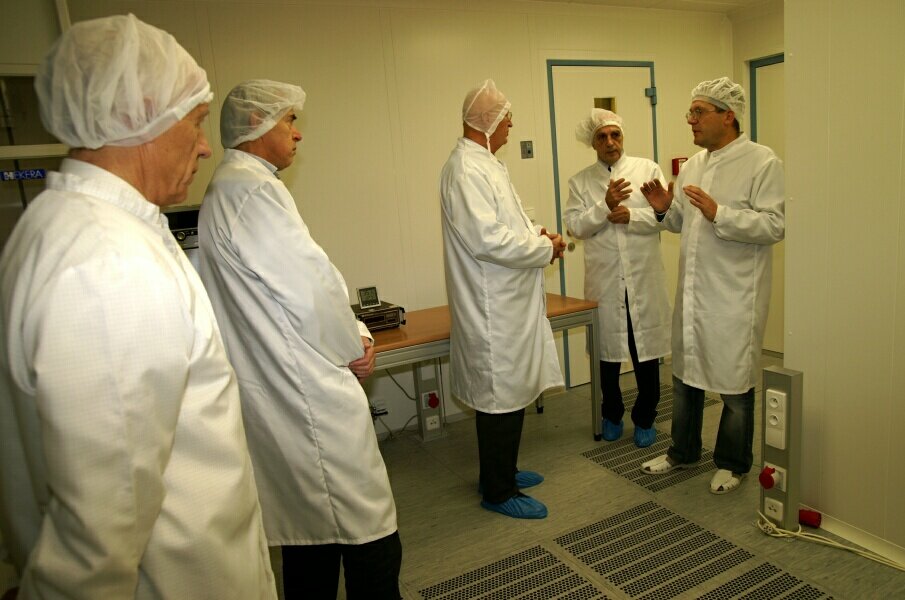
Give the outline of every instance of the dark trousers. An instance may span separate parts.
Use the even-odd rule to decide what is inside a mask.
[[[660,395],[659,362],[657,358],[646,361],[639,361],[628,303],[626,295],[627,332],[629,349],[638,391],[638,395],[633,408],[631,417],[635,426],[645,429],[652,428],[656,416]],[[619,381],[620,375],[621,363],[600,361],[600,372],[602,395],[602,416],[616,425],[622,420],[625,409]]]
[[[478,443],[480,470],[480,481],[483,491],[483,500],[495,504],[501,503],[517,495],[518,491],[515,481],[520,441],[524,419],[524,408],[514,412],[493,414],[476,411],[476,426]]]
[[[338,592],[339,570],[341,560],[344,571],[346,597],[350,600],[397,600],[401,598],[398,585],[402,554],[401,544],[398,531],[388,536],[362,545],[332,544],[282,547],[284,598],[288,600],[335,600]]]

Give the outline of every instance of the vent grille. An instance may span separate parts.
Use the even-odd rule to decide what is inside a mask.
[[[680,597],[697,597],[709,599],[793,597],[805,599],[827,599],[824,593],[772,565],[761,564],[725,583],[719,583],[755,558],[753,554],[688,520],[651,501],[634,507],[601,521],[555,538],[555,542],[569,554],[592,569],[604,579],[605,583],[620,590],[629,597],[647,600],[664,600]]]
[[[608,598],[590,582],[574,572],[570,567],[541,546],[536,546],[522,552],[419,591],[422,599],[463,600],[477,599],[488,600],[533,599],[540,600],[552,599],[595,600]]]
[[[669,447],[671,438],[658,430],[655,443],[647,448],[640,449],[635,446],[631,437],[596,447],[580,455],[626,479],[653,492],[658,492],[713,469],[712,459],[713,455],[711,450],[704,448],[700,462],[696,467],[676,470],[666,475],[651,475],[643,473],[639,466],[644,462],[666,453]]]

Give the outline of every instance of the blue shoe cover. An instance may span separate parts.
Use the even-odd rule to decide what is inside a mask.
[[[521,519],[542,519],[546,517],[548,513],[544,504],[526,495],[520,494],[501,503],[495,504],[484,501],[481,502],[481,506],[486,509],[492,511],[514,518]]]
[[[604,418],[602,421],[603,425],[602,427],[603,431],[602,435],[604,440],[609,441],[614,441],[619,439],[622,435],[623,431],[624,421],[622,421],[617,425]]]
[[[656,438],[656,429],[652,427],[646,429],[636,426],[634,430],[634,443],[639,448],[644,448],[653,444]]]
[[[515,476],[515,482],[518,489],[526,489],[538,485],[544,481],[544,477],[538,473],[533,471],[518,471]]]
[[[533,471],[518,471],[515,476],[515,481],[517,489],[526,489],[538,485],[544,481],[544,477],[538,473]],[[483,487],[479,481],[478,490],[478,494],[483,493]]]

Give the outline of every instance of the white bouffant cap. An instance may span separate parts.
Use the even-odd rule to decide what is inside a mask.
[[[486,79],[482,85],[472,90],[467,94],[463,104],[462,113],[463,122],[475,129],[488,135],[492,134],[509,111],[511,104],[506,98],[504,94],[497,89],[492,79]]]
[[[623,120],[620,116],[613,112],[608,110],[597,108],[592,108],[588,118],[580,122],[576,128],[575,136],[578,140],[588,146],[592,146],[594,136],[599,129],[606,126],[615,126],[624,132],[623,125]]]
[[[262,79],[256,79],[243,82],[233,88],[227,96],[222,107],[220,123],[221,141],[224,148],[235,148],[243,142],[258,139],[272,129],[281,118],[292,108],[297,115],[302,111],[307,95],[301,87],[291,84]]]
[[[96,149],[105,146],[136,146],[153,140],[179,121],[200,104],[210,102],[213,97],[205,72],[171,34],[143,22],[130,13],[76,23],[55,42],[39,69],[35,81],[42,122],[47,130],[70,147]]]
[[[746,106],[746,99],[744,90],[740,85],[733,82],[727,77],[722,77],[718,79],[700,82],[691,93],[692,100],[701,100],[712,104],[721,109],[734,111],[737,120],[741,120],[745,114]]]

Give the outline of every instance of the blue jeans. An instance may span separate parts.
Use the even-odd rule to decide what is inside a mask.
[[[742,474],[750,472],[753,461],[754,396],[754,387],[742,394],[720,394],[724,405],[720,421],[714,456],[714,461],[718,468]],[[671,436],[673,441],[667,453],[672,460],[681,463],[693,463],[700,460],[702,445],[701,437],[704,400],[704,391],[687,385],[673,375],[673,410]]]

